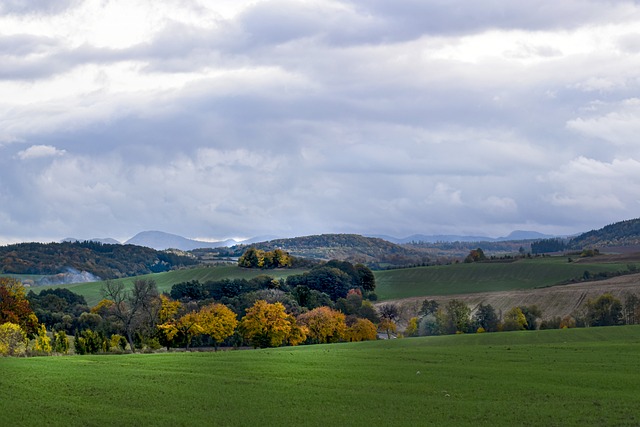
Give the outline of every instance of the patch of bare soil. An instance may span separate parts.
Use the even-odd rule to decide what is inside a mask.
[[[401,314],[401,323],[406,322],[412,317],[417,315],[425,299],[436,300],[441,306],[447,304],[450,300],[455,299],[463,301],[474,310],[480,304],[491,304],[497,313],[504,313],[513,307],[524,305],[536,305],[543,311],[543,319],[568,315],[583,308],[587,300],[596,298],[605,293],[609,293],[622,301],[627,293],[634,293],[640,295],[640,273],[621,276],[605,280],[585,282],[528,290],[521,290],[453,295],[416,297],[383,302],[387,303],[392,302],[399,306]]]

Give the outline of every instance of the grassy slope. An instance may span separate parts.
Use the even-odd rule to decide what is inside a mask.
[[[135,279],[152,279],[156,281],[160,292],[169,291],[174,284],[187,281],[196,280],[203,282],[213,280],[241,278],[250,279],[259,275],[265,274],[275,278],[282,278],[292,274],[301,274],[304,270],[290,269],[264,270],[255,270],[240,268],[236,266],[218,266],[214,267],[205,267],[177,270],[164,273],[160,273],[138,276],[134,278],[119,279],[116,281],[122,281],[126,284],[131,285]],[[57,287],[64,287],[84,296],[90,306],[97,304],[102,298],[100,290],[104,282],[93,282],[91,283],[82,283],[59,286]],[[51,287],[42,287],[33,289],[37,292]]]
[[[607,271],[620,271],[628,269],[626,263],[590,263],[582,262],[568,263],[565,257],[539,258],[522,260],[511,263],[488,263],[460,264],[391,270],[376,272],[377,287],[376,292],[381,300],[394,299],[430,295],[445,295],[501,291],[519,289],[529,289],[554,285],[562,281],[581,276],[586,269],[592,273]]]
[[[375,426],[410,425],[637,425],[640,421],[637,393],[640,380],[640,327],[615,327],[437,337],[235,352],[108,356],[86,356],[0,359],[0,388],[6,398],[0,400],[0,412],[6,425],[194,425],[352,425]]]

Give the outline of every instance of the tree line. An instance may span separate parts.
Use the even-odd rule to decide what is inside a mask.
[[[89,308],[84,298],[66,289],[43,290],[39,295],[25,290],[19,282],[13,279],[3,278],[0,293],[1,325],[0,342],[11,342],[10,349],[0,346],[0,354],[27,354],[66,353],[72,343],[76,353],[117,352],[193,346],[234,346],[249,345],[261,347],[375,339],[379,317],[369,298],[375,298],[375,277],[366,267],[333,260],[299,276],[290,276],[291,280],[280,280],[264,275],[251,279],[228,279],[203,283],[193,281],[176,284],[168,294],[160,294],[153,280],[136,279],[129,288],[122,282],[106,281],[102,289],[103,298],[95,307]],[[32,340],[48,343],[44,348],[42,344],[28,346]]]
[[[462,301],[453,299],[441,306],[436,300],[424,300],[417,316],[411,318],[404,333],[407,336],[423,336],[465,333],[475,333],[526,330],[625,325],[640,324],[640,298],[632,293],[627,293],[622,301],[610,294],[606,293],[596,298],[589,299],[583,307],[569,315],[544,319],[542,309],[535,305],[524,305],[513,307],[504,313],[498,312],[489,304],[480,304],[472,308]],[[384,304],[380,309],[381,315],[389,313],[385,316],[394,322],[400,317],[399,309],[394,304]],[[390,325],[391,330],[396,326]]]

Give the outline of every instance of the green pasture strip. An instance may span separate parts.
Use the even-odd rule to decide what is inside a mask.
[[[569,263],[565,257],[520,260],[509,263],[465,263],[440,266],[435,266],[379,271],[375,272],[377,286],[376,291],[380,300],[394,299],[430,295],[446,295],[526,289],[556,285],[560,282],[581,277],[586,270],[591,273],[625,271],[628,265],[622,263]]]
[[[213,353],[167,353],[148,355],[79,356],[0,359],[0,379],[2,424],[16,426],[153,425],[157,426],[208,425],[233,426],[260,425],[311,425],[401,426],[410,425],[524,425],[531,426],[638,425],[640,421],[638,398],[640,379],[640,326],[518,332],[417,338],[385,341]]]
[[[261,275],[268,275],[277,279],[284,278],[292,274],[300,274],[307,270],[297,269],[278,269],[270,270],[248,269],[235,266],[215,266],[211,267],[202,267],[176,270],[162,273],[157,273],[115,280],[121,281],[131,287],[135,279],[152,279],[156,281],[160,292],[169,292],[174,284],[194,280],[198,280],[202,282],[219,280],[227,278],[232,279],[240,278],[249,279]],[[40,292],[41,290],[56,287],[62,287],[84,296],[89,306],[95,305],[102,299],[101,290],[104,282],[94,282],[42,287],[33,288],[34,292]]]

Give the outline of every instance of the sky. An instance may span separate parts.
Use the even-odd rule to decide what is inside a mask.
[[[499,237],[519,229],[566,236],[640,215],[640,2],[581,0],[546,1],[388,0],[289,0],[285,1],[201,0],[1,0],[0,5],[0,243],[110,237],[123,241],[143,230],[159,230],[188,237],[211,240],[265,235],[287,237],[326,233],[384,234],[399,237],[420,234],[467,234]]]

